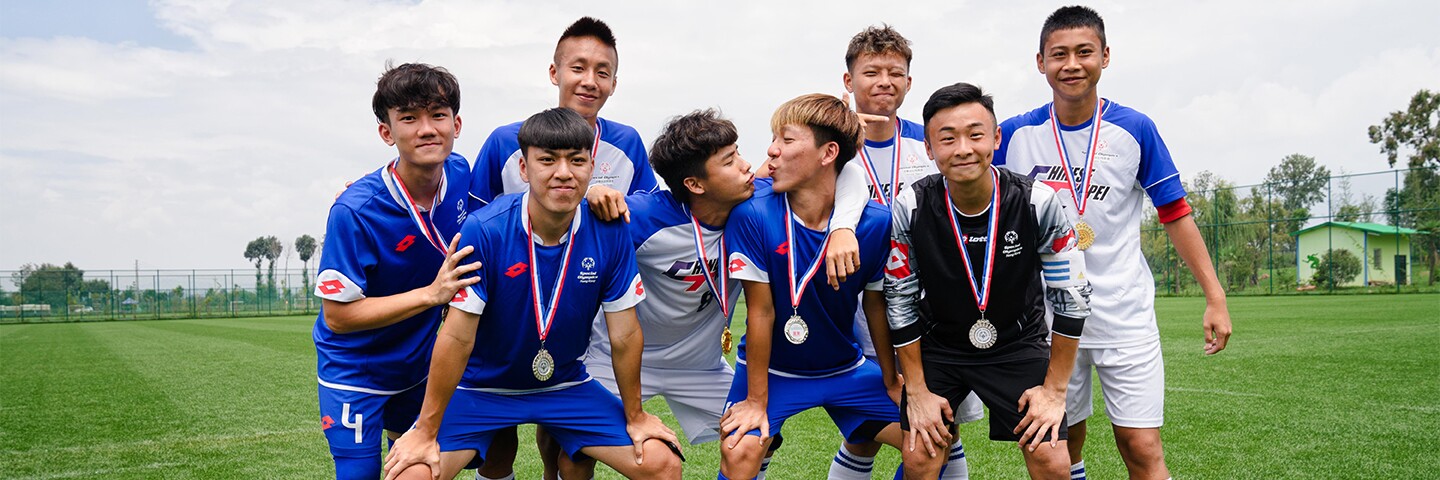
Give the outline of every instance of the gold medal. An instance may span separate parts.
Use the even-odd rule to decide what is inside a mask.
[[[1082,220],[1075,224],[1075,230],[1077,237],[1077,248],[1081,250],[1085,250],[1092,246],[1094,242],[1096,234],[1092,227],[1086,222]]]
[[[553,358],[545,348],[539,350],[532,362],[532,372],[537,380],[544,382],[550,379],[554,373],[555,369],[555,363]]]
[[[722,332],[720,342],[723,354],[727,355],[731,353],[732,347],[732,333],[727,325]]]

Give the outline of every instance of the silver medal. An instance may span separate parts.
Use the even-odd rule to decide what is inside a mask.
[[[546,381],[550,379],[554,373],[555,367],[555,363],[553,358],[546,349],[541,348],[532,362],[532,372],[537,380],[542,381]]]
[[[803,343],[808,337],[808,326],[800,316],[797,314],[791,316],[784,326],[783,333],[789,342],[797,345]]]
[[[998,331],[989,321],[982,317],[969,331],[969,341],[976,347],[980,349],[987,349],[994,345],[998,337]]]

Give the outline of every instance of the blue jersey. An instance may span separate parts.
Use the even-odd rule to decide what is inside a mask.
[[[336,200],[330,211],[318,269],[315,295],[327,300],[346,302],[398,294],[431,284],[445,258],[442,250],[467,216],[469,164],[462,156],[452,153],[445,162],[443,179],[434,208],[426,213],[410,208],[405,189],[391,172],[391,163],[351,184]],[[349,333],[335,333],[324,323],[324,306],[312,330],[317,352],[319,382],[329,387],[343,390],[393,392],[415,385],[426,377],[442,309],[436,306],[390,326]],[[425,206],[431,202],[418,199],[418,203]]]
[[[785,323],[793,313],[787,275],[791,274],[788,266],[786,251],[795,253],[796,278],[816,261],[827,233],[807,228],[787,215],[784,194],[768,192],[756,196],[733,209],[727,226],[728,267],[735,279],[769,283],[775,312],[770,370],[774,373],[793,376],[825,376],[849,370],[859,365],[863,357],[854,335],[854,316],[862,289],[880,291],[888,245],[890,216],[887,209],[873,202],[866,205],[856,229],[860,250],[860,269],[843,283],[838,291],[828,287],[822,270],[803,288],[798,313],[808,326],[809,336],[798,346],[787,341],[782,331]],[[787,243],[785,221],[791,222],[795,244]],[[746,342],[742,337],[739,353],[740,362],[745,360]]]
[[[581,202],[570,232],[560,245],[546,246],[534,245],[536,257],[532,266],[528,246],[532,241],[527,229],[528,193],[502,196],[474,213],[461,229],[461,249],[468,244],[476,249],[463,263],[479,261],[485,266],[475,274],[481,281],[458,294],[451,306],[480,316],[474,348],[459,387],[499,393],[521,393],[560,389],[590,380],[581,361],[588,346],[592,324],[602,306],[607,313],[632,308],[644,298],[644,287],[636,268],[634,250],[622,221],[602,222],[591,214],[587,203]],[[554,375],[546,381],[536,380],[530,364],[541,348],[531,281],[532,272],[539,275],[541,299],[548,313],[563,263],[564,269],[560,300],[544,346],[556,362]],[[563,258],[570,243],[569,260]]]
[[[594,163],[590,185],[604,185],[626,194],[656,191],[657,183],[640,136],[632,127],[597,117],[599,138],[592,151]],[[519,167],[522,157],[518,141],[518,133],[523,122],[517,122],[495,129],[486,140],[476,158],[470,192],[473,198],[484,204],[503,194],[525,192],[529,186],[520,178]]]

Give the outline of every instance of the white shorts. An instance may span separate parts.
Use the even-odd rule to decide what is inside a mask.
[[[733,367],[722,363],[722,367],[710,370],[668,369],[641,367],[641,400],[646,401],[656,395],[663,396],[677,421],[683,429],[691,444],[701,444],[719,439],[719,421],[734,375]],[[610,359],[591,356],[585,359],[587,372],[610,392],[619,395]]]
[[[1093,412],[1092,366],[1099,378],[1106,411],[1113,425],[1131,428],[1158,428],[1163,425],[1164,401],[1164,368],[1160,342],[1156,341],[1138,345],[1114,348],[1077,348],[1076,365],[1067,389],[1067,415],[1071,425],[1087,419]]]

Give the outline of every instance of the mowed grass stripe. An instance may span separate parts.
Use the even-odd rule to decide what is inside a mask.
[[[316,420],[314,358],[309,332],[314,316],[299,317],[0,326],[0,358],[8,367],[0,376],[0,466],[10,478],[314,478],[334,475]],[[1200,354],[1202,300],[1162,298],[1157,301],[1167,373],[1167,423],[1163,431],[1169,465],[1178,478],[1419,478],[1440,470],[1431,437],[1440,426],[1435,400],[1440,394],[1434,368],[1440,365],[1439,295],[1231,298],[1237,334],[1228,351],[1208,358]],[[786,443],[769,472],[772,480],[820,478],[841,439],[823,411],[811,410],[786,422]],[[987,420],[960,427],[974,478],[1025,478],[1019,453],[1013,444],[989,441]],[[1098,390],[1085,458],[1094,478],[1125,478]],[[721,448],[715,443],[687,447],[686,478],[713,479]],[[531,428],[522,428],[519,478],[538,477]],[[889,478],[899,457],[887,448],[878,457],[875,478]],[[111,402],[102,408],[72,399],[80,391],[103,391]],[[646,405],[675,429],[661,398]],[[619,478],[602,468],[598,478]]]

